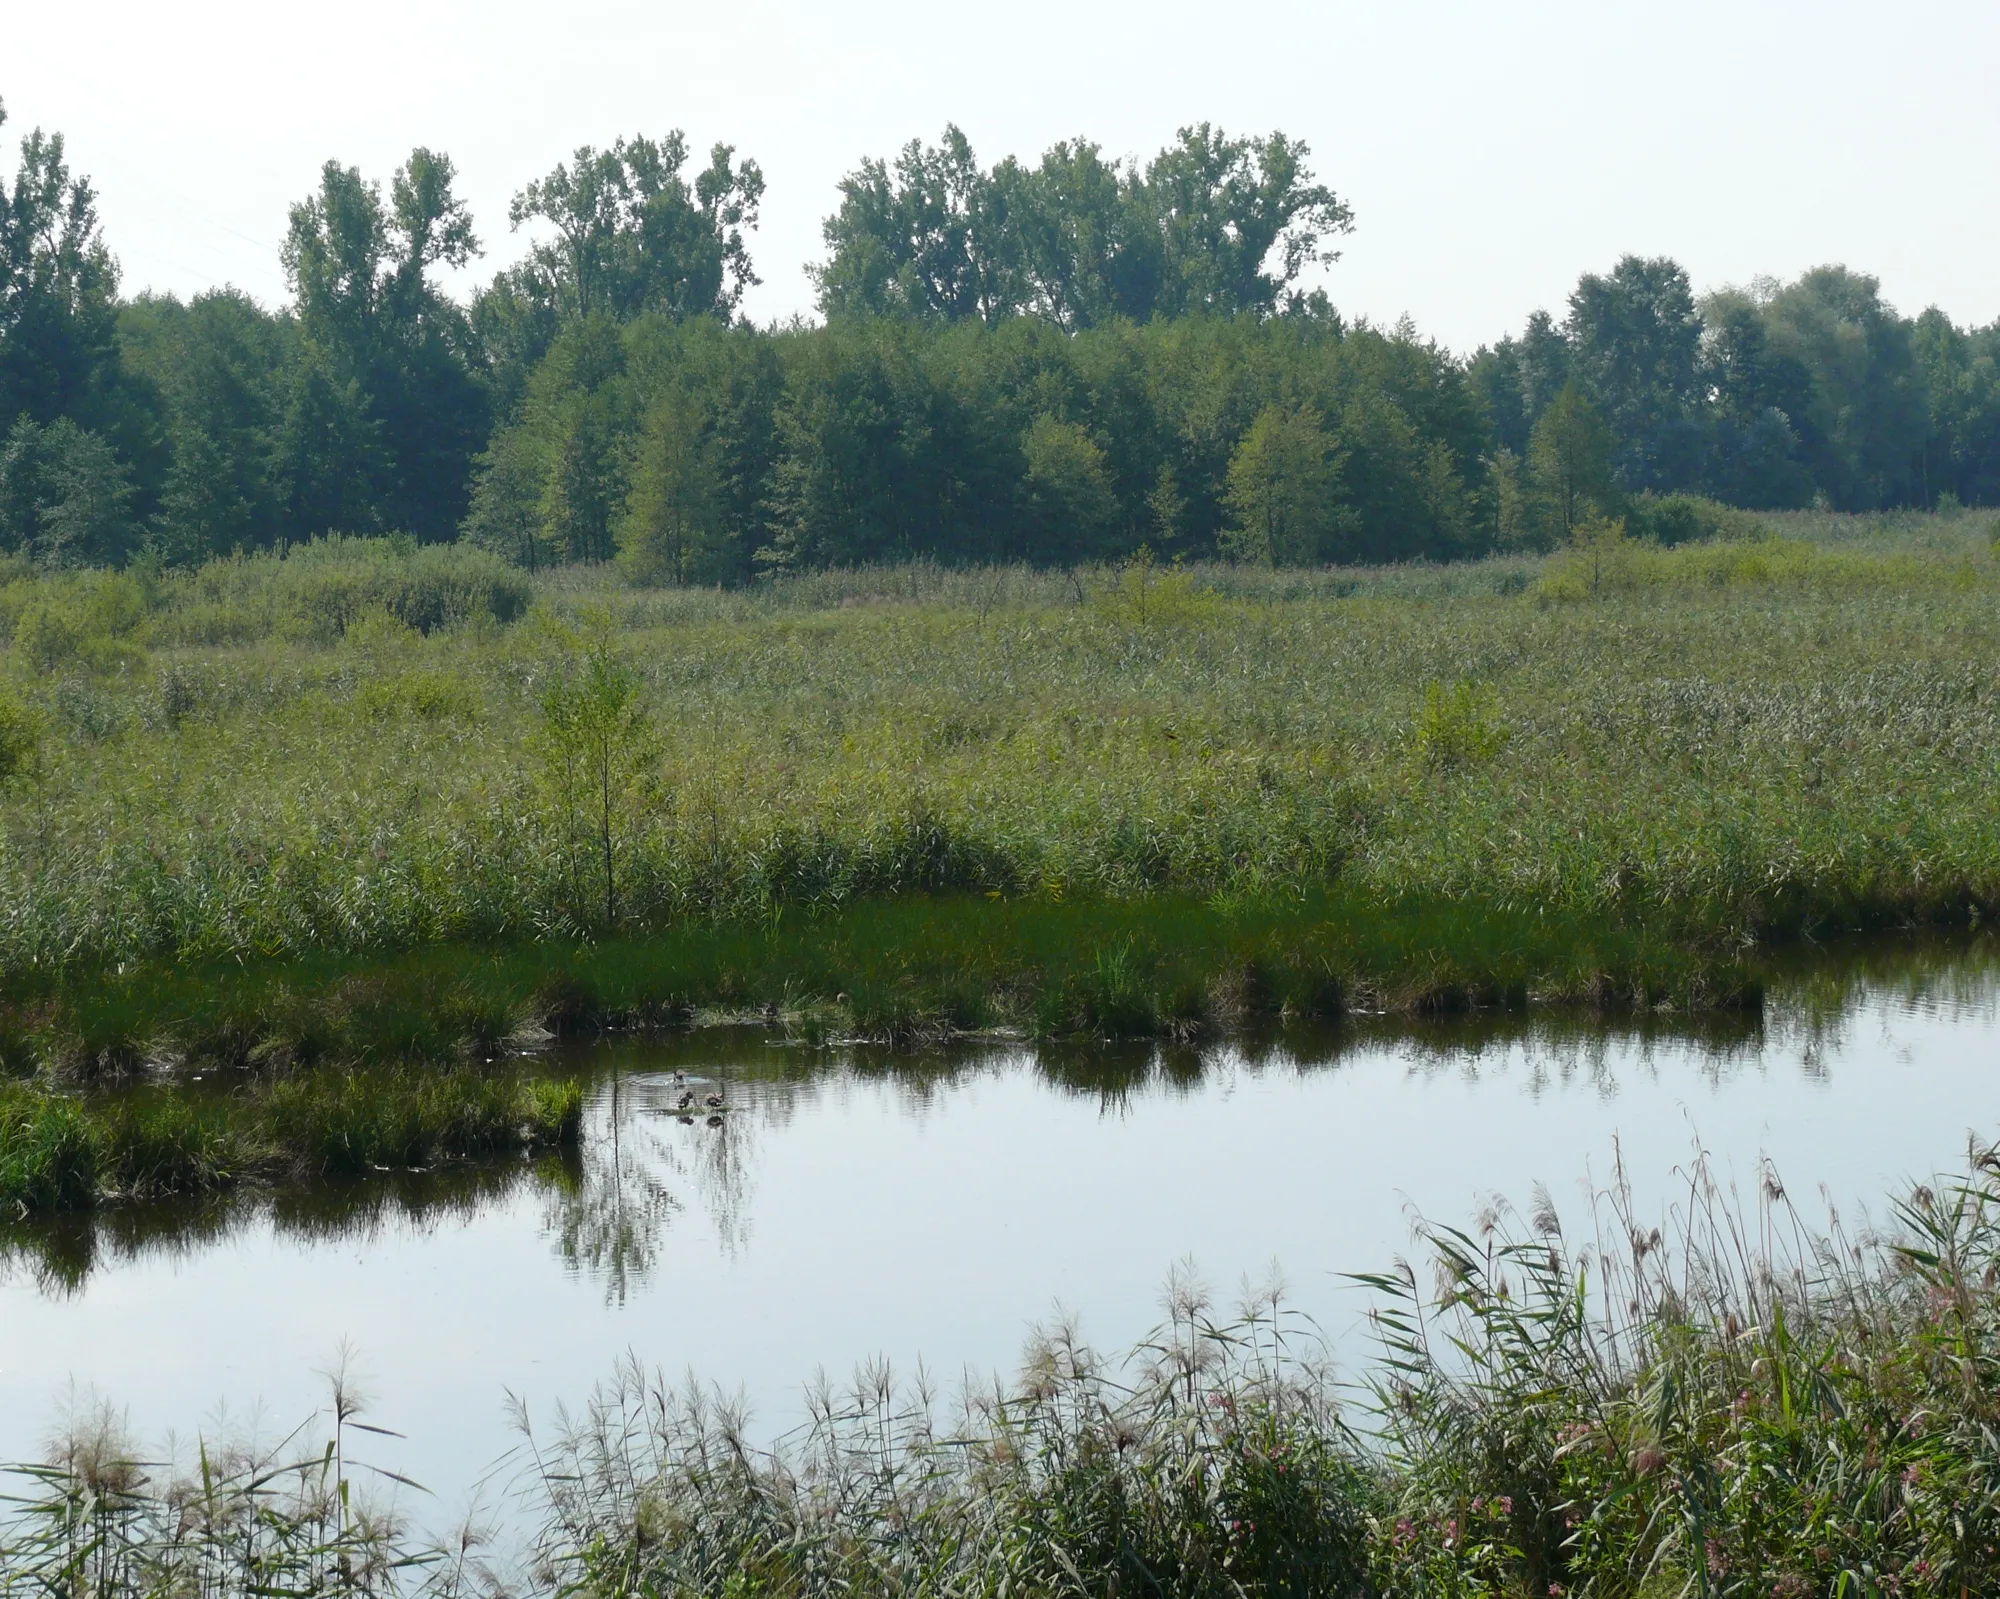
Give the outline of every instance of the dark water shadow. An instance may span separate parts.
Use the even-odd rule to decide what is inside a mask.
[[[109,1206],[92,1212],[0,1223],[0,1276],[27,1280],[52,1297],[78,1294],[96,1274],[145,1260],[188,1258],[258,1226],[305,1246],[331,1242],[360,1247],[390,1231],[460,1226],[502,1205],[534,1205],[547,1244],[571,1271],[599,1285],[608,1300],[623,1301],[654,1272],[666,1234],[690,1211],[705,1215],[726,1251],[745,1247],[760,1130],[811,1112],[820,1095],[842,1084],[886,1085],[914,1117],[986,1075],[1031,1069],[1052,1087],[1117,1115],[1140,1097],[1196,1094],[1216,1071],[1318,1073],[1388,1054],[1418,1078],[1525,1070],[1530,1093],[1587,1083],[1612,1091],[1621,1075],[1692,1069],[1712,1084],[1748,1070],[1772,1070],[1780,1055],[1809,1078],[1846,1037],[1864,1006],[1974,1013],[2000,1009],[2000,940],[1972,938],[1859,942],[1797,951],[1775,963],[1760,1010],[1684,1015],[1663,1011],[1608,1016],[1588,1011],[1476,1012],[1426,1017],[1352,1015],[1330,1025],[1262,1024],[1196,1044],[958,1040],[916,1050],[862,1042],[812,1046],[765,1027],[716,1028],[660,1038],[617,1037],[563,1046],[546,1065],[587,1080],[589,1092],[581,1147],[561,1157],[467,1163],[174,1202]],[[683,1114],[679,1105],[688,1090],[724,1092],[727,1112]]]

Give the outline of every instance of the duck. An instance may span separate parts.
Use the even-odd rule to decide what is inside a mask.
[[[694,1096],[691,1090],[682,1092],[676,1102],[676,1109],[684,1113],[691,1108],[694,1102]]]
[[[708,1094],[704,1102],[710,1111],[717,1111],[723,1109],[725,1102],[723,1095],[719,1091]]]

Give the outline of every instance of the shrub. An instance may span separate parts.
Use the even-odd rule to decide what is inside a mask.
[[[364,716],[376,721],[407,720],[426,722],[448,721],[469,722],[478,718],[478,702],[472,685],[459,676],[436,670],[416,670],[370,680],[358,691],[356,705]]]
[[[13,638],[17,655],[37,672],[50,674],[78,660],[83,652],[87,637],[82,617],[74,607],[61,598],[50,596],[31,601],[22,611],[16,621]]]
[[[1413,743],[1420,758],[1428,768],[1444,769],[1485,761],[1497,754],[1506,742],[1506,730],[1498,721],[1488,693],[1467,680],[1447,686],[1434,681],[1426,686],[1424,701],[1413,727]]]
[[[1707,540],[1769,538],[1771,529],[1754,514],[1699,495],[1675,493],[1661,496],[1640,495],[1628,503],[1625,520],[1631,535],[1667,547]]]
[[[42,718],[11,695],[0,693],[0,792],[15,782],[31,776],[39,770],[43,732]]]

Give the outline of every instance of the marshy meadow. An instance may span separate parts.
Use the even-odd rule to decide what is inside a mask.
[[[475,1215],[527,1183],[573,1274],[643,1277],[645,1217],[673,1213],[760,1115],[782,1128],[742,1037],[799,1083],[865,1055],[858,1093],[964,1048],[1031,1051],[1047,1081],[1120,1117],[1198,1087],[1215,1053],[1344,1037],[1466,1061],[1579,1047],[1740,1059],[1818,1037],[1898,983],[1898,939],[1979,964],[2000,894],[2000,556],[1988,515],[1769,513],[1672,547],[1623,537],[1455,564],[1291,570],[1133,559],[1066,570],[915,565],[802,572],[743,589],[635,588],[602,566],[527,573],[475,548],[340,538],[190,568],[1,572],[0,1183],[13,1272],[67,1295],[151,1248],[191,1261],[247,1218],[335,1194],[333,1237],[384,1183],[445,1183],[444,1215]],[[1586,1209],[1587,1242],[1549,1205],[1427,1222],[1405,1268],[1387,1239],[1331,1262],[1370,1303],[1374,1358],[1335,1361],[1320,1327],[1274,1295],[1235,1313],[1181,1280],[1159,1328],[1119,1356],[1045,1327],[1015,1379],[953,1389],[875,1369],[818,1390],[780,1442],[719,1393],[626,1365],[556,1427],[523,1411],[504,1538],[446,1537],[363,1468],[376,1425],[350,1393],[300,1432],[165,1455],[86,1404],[0,1517],[0,1591],[43,1594],[481,1593],[511,1586],[590,1594],[1970,1594],[1996,1580],[1994,1159],[1978,1150],[1958,1180],[1891,1190],[1880,1228],[1824,1227],[1772,1172],[1734,1193],[1700,1160],[1664,1225],[1615,1180]],[[606,1047],[677,1063],[657,1106],[601,1108]],[[625,1172],[651,1112],[690,1149],[641,1182]],[[1950,1003],[1991,1014],[1983,977]]]

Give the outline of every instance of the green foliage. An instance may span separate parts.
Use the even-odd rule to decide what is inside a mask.
[[[1340,462],[1334,442],[1311,411],[1268,406],[1261,410],[1230,459],[1226,500],[1233,521],[1222,537],[1223,548],[1233,557],[1274,566],[1310,565],[1335,557],[1338,536],[1352,524],[1352,514],[1340,501]]]
[[[621,138],[603,152],[587,146],[515,195],[508,212],[511,226],[538,219],[553,225],[557,239],[535,249],[513,276],[516,294],[531,303],[546,299],[577,319],[599,316],[625,321],[653,311],[679,318],[733,313],[747,285],[754,282],[744,230],[755,228],[765,182],[759,166],[749,159],[732,166],[733,146],[716,144],[708,165],[691,183],[682,175],[690,152],[684,134],[676,129],[661,140]]]
[[[0,427],[11,431],[9,446],[36,430],[67,420],[72,444],[114,433],[129,451],[136,443],[131,392],[122,373],[116,336],[117,265],[101,233],[92,183],[69,170],[63,136],[36,129],[21,141],[13,188],[0,180]],[[12,504],[0,510],[0,528],[5,528],[21,508]],[[0,127],[7,117],[0,105]]]
[[[378,721],[413,720],[420,722],[474,722],[478,717],[480,708],[475,686],[463,678],[444,671],[419,669],[370,679],[356,693],[356,705],[363,715]]]
[[[35,711],[10,694],[0,693],[0,792],[21,781],[37,774],[40,768],[45,731],[42,719]]]
[[[0,551],[24,553],[45,564],[58,567],[121,566],[136,542],[137,527],[129,509],[133,491],[129,470],[108,440],[64,416],[42,428],[24,413],[0,447]]]
[[[722,475],[716,444],[693,398],[681,391],[665,396],[650,410],[638,442],[631,487],[617,534],[619,566],[629,580],[643,585],[733,578],[740,568],[730,552]]]
[[[1105,614],[1131,627],[1169,630],[1212,623],[1220,616],[1216,598],[1177,562],[1163,569],[1156,562],[1149,547],[1142,545],[1132,558],[1120,564],[1109,583],[1101,584],[1092,596],[1092,604]]]
[[[1527,467],[1535,518],[1545,544],[1564,544],[1576,538],[1578,531],[1615,513],[1621,502],[1611,471],[1612,435],[1591,403],[1573,383],[1562,390],[1534,426],[1529,445]]]
[[[147,616],[145,591],[130,576],[98,572],[50,583],[17,583],[0,592],[0,614],[13,602],[12,641],[17,657],[39,674],[54,674],[71,668],[100,673],[133,669],[144,659],[132,640]]]
[[[1120,513],[1105,453],[1081,426],[1059,421],[1045,413],[1035,418],[1023,439],[1030,535],[1023,554],[1037,563],[1087,562],[1099,557],[1109,544]]]
[[[630,829],[637,805],[646,796],[658,755],[651,715],[641,700],[639,675],[619,658],[608,614],[588,618],[589,635],[556,634],[562,653],[541,693],[542,722],[538,738],[543,793],[560,847],[561,869],[568,888],[569,912],[581,925],[593,921],[596,885],[601,885],[602,927],[614,928],[619,922],[617,861],[621,836]]]
[[[1281,429],[1275,454],[1260,434],[1249,455],[1283,477],[1314,538],[1295,539],[1282,561],[1453,556],[1486,540],[1481,498],[1466,481],[1484,446],[1474,398],[1442,353],[1402,334],[1220,319],[1098,329],[1067,338],[1025,318],[1001,326],[849,322],[766,335],[649,318],[622,330],[599,318],[565,328],[526,385],[520,422],[498,434],[482,461],[467,535],[524,565],[605,558],[618,537],[627,569],[647,581],[743,582],[756,561],[793,570],[925,557],[950,562],[1023,559],[1054,567],[1127,556],[1143,542],[1189,558],[1215,554],[1228,521],[1231,462],[1264,409],[1318,418],[1318,441]]]
[[[1506,742],[1506,729],[1494,717],[1490,696],[1469,680],[1447,685],[1433,681],[1425,686],[1424,700],[1412,728],[1412,743],[1422,763],[1435,770],[1446,770],[1491,760]]]
[[[449,158],[419,147],[395,173],[387,199],[355,169],[327,161],[316,193],[292,207],[281,259],[296,297],[298,348],[287,412],[279,431],[277,472],[285,494],[288,531],[293,538],[401,529],[429,542],[451,538],[465,515],[469,470],[488,427],[483,390],[465,361],[465,315],[430,279],[437,267],[464,267],[478,251],[469,213],[453,193],[455,170]]]
[[[365,618],[387,616],[401,627],[427,634],[476,624],[513,622],[525,613],[533,591],[523,574],[498,557],[470,546],[399,546],[394,540],[333,537],[279,552],[217,562],[174,580],[163,590],[163,610],[150,623],[151,638],[158,644],[240,642],[276,634],[332,643]]]
[[[1001,321],[1024,312],[1071,332],[1121,319],[1137,323],[1190,314],[1270,313],[1294,298],[1293,286],[1307,266],[1337,258],[1323,243],[1351,228],[1351,211],[1308,170],[1308,147],[1283,135],[1234,139],[1205,123],[1179,129],[1176,141],[1144,166],[1104,161],[1097,145],[1081,140],[1057,144],[1032,168],[1011,159],[982,171],[963,132],[948,125],[937,148],[912,140],[891,163],[871,158],[841,181],[841,207],[823,226],[830,258],[815,270],[822,308],[830,318],[887,316],[922,321]]]
[[[1658,496],[1640,495],[1627,501],[1624,520],[1631,535],[1665,547],[1716,539],[1754,539],[1770,536],[1770,526],[1756,515],[1698,495],[1676,493]]]

